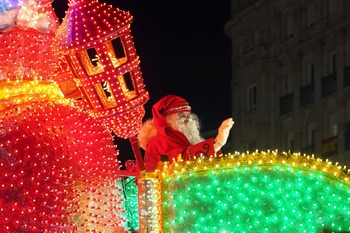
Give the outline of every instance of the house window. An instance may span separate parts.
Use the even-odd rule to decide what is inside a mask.
[[[253,85],[249,87],[248,86],[247,95],[247,110],[250,111],[255,110],[257,106],[257,88],[255,84]]]
[[[119,66],[127,61],[127,57],[125,51],[124,45],[121,38],[119,37],[117,38],[116,38],[111,41],[109,41],[106,43],[107,53],[113,65],[114,68],[119,67]]]
[[[127,100],[130,100],[138,96],[137,95],[137,94],[134,82],[134,80],[130,72],[129,72],[122,75],[118,76],[118,80],[122,89],[122,91],[124,95]]]
[[[71,57],[69,55],[65,55],[64,57],[67,63],[66,62],[66,66],[68,65],[70,69],[69,69],[72,73],[74,76],[74,78],[78,78],[80,77],[78,73],[77,69],[73,62]]]
[[[109,82],[105,81],[98,84],[95,84],[95,89],[100,100],[105,109],[113,108],[117,106],[117,103],[115,99],[110,85]]]
[[[81,102],[82,100],[82,93],[79,87],[81,87],[79,80],[79,76],[76,68],[70,56],[68,55],[63,55],[65,56],[59,58],[58,67],[59,65],[60,71],[61,72],[62,72],[64,78],[60,78],[59,80],[55,80],[59,85],[60,88],[62,92],[66,98],[73,99],[77,102]],[[73,77],[70,77],[72,73]]]
[[[86,72],[89,76],[98,74],[103,72],[105,70],[104,69],[101,63],[96,49],[94,48],[89,48],[89,49],[82,51],[79,53],[77,53],[77,56]]]

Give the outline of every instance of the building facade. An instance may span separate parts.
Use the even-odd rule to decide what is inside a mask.
[[[342,0],[231,0],[231,18],[225,26],[225,31],[232,42],[232,112],[236,123],[232,131],[231,142],[234,149],[238,151],[271,150],[298,152],[309,154],[314,154],[318,157],[338,162],[343,165],[350,166],[350,1]]]

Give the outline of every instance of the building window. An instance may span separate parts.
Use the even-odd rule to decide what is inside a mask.
[[[315,24],[315,3],[312,3],[307,5],[307,26],[311,27],[312,26]]]
[[[336,83],[337,85],[336,76],[336,72],[334,73],[329,75],[325,77],[322,77],[321,84],[321,93],[322,97],[335,93],[337,88]]]
[[[337,154],[337,136],[333,136],[326,138],[322,140],[322,144],[321,151],[322,156],[327,157],[332,156]]]
[[[282,79],[281,80],[280,84],[281,94],[283,96],[293,92],[294,84],[294,79],[292,75],[288,74],[287,76]]]
[[[337,80],[336,74],[337,76],[336,67],[336,54],[333,50],[333,52],[329,53],[328,58],[328,62],[327,60],[328,66],[328,74],[327,76],[322,78],[321,83],[321,96],[323,97],[336,92],[337,86]]]
[[[329,69],[328,73],[335,73],[336,71],[336,52],[332,52],[329,54],[329,58],[328,63]]]
[[[285,115],[285,114],[293,112],[294,98],[294,97],[293,93],[291,93],[284,96],[281,96],[279,101],[280,103],[280,115]]]
[[[310,103],[313,103],[314,101],[314,95],[315,93],[314,88],[315,70],[314,64],[310,64],[308,68],[306,85],[302,86],[300,89],[300,106],[304,106]]]
[[[346,66],[344,69],[344,86],[349,86],[350,84],[350,66]]]
[[[306,86],[300,88],[300,106],[302,107],[314,102],[314,96],[315,92],[314,89],[314,85],[312,84],[310,84]]]
[[[330,136],[322,140],[322,155],[325,156],[329,156],[336,155],[337,153],[337,146],[338,122],[338,118],[337,114],[332,114],[329,118],[329,134]]]
[[[314,64],[310,64],[308,67],[307,79],[307,83],[309,84],[314,83],[315,77],[315,66]]]
[[[305,145],[302,149],[302,152],[308,154],[313,154],[315,151],[315,124],[316,123],[312,122],[307,125],[307,138],[306,147]]]
[[[309,141],[307,141],[309,145],[310,145],[315,143],[315,124],[316,123],[312,122],[310,123],[309,123],[307,127],[308,132],[308,136],[307,140]]]
[[[294,99],[293,89],[294,85],[294,80],[292,75],[288,74],[286,77],[281,80],[280,86],[281,92],[279,102],[280,111],[280,115],[283,115],[289,113],[293,111]]]
[[[293,131],[289,131],[287,134],[287,149],[291,152],[293,152],[294,146],[294,133]]]
[[[330,127],[329,134],[332,136],[337,136],[338,132],[338,117],[336,113],[329,116],[329,123]]]
[[[251,111],[256,109],[257,105],[257,88],[255,84],[253,85],[249,87],[248,86],[247,95],[247,111]]]
[[[327,0],[327,16],[332,16],[336,14],[336,2],[338,1],[332,0]]]
[[[344,144],[346,152],[348,150],[350,150],[350,124],[349,122],[346,126],[345,131],[344,140],[345,140]]]
[[[348,128],[345,132],[345,151],[349,150],[350,148],[350,131]]]
[[[260,29],[258,30],[254,30],[253,37],[253,41],[254,47],[259,46],[261,44],[262,34],[262,33]]]
[[[286,22],[286,33],[287,39],[295,37],[294,36],[294,19],[293,15],[289,15],[288,17],[287,15]]]

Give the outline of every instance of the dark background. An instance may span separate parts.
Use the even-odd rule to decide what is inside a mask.
[[[145,119],[150,118],[152,105],[165,95],[170,94],[180,95],[189,101],[193,112],[199,116],[202,124],[202,132],[217,129],[223,119],[231,116],[231,62],[230,58],[231,52],[231,45],[230,40],[224,31],[224,27],[230,18],[230,0],[178,0],[174,1],[164,0],[101,0],[98,2],[110,4],[117,8],[130,12],[134,19],[131,25],[131,32],[136,50],[141,62],[140,65],[146,89],[149,93],[151,99],[145,104],[146,114]],[[54,0],[53,6],[59,19],[63,18],[68,5],[66,0]]]

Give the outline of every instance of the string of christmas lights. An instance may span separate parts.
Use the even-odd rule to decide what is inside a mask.
[[[347,219],[350,213],[350,179],[349,171],[344,167],[306,155],[273,152],[267,151],[241,154],[237,153],[220,157],[204,158],[199,158],[193,161],[179,162],[171,164],[166,164],[160,172],[162,179],[162,193],[164,228],[164,232],[296,232],[319,232],[326,227],[339,231],[350,231]]]
[[[129,13],[97,1],[79,0],[70,0],[68,12],[60,26],[51,6],[52,0],[5,0],[0,3],[0,69],[0,232],[156,232],[320,232],[324,227],[339,231],[350,231],[347,219],[350,213],[350,176],[347,168],[311,156],[274,151],[230,154],[221,157],[197,158],[193,160],[162,164],[156,172],[126,179],[119,176],[119,152],[113,142],[111,131],[121,138],[130,138],[137,133],[144,115],[143,105],[149,98],[143,82],[137,54],[133,44],[130,28],[132,17]]]

